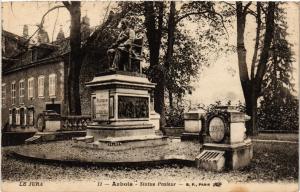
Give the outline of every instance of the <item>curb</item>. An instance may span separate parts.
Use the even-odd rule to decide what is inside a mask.
[[[290,141],[276,140],[264,140],[256,139],[252,139],[252,141],[257,142],[273,143],[285,143],[294,144],[298,144],[298,142],[294,141]]]
[[[189,167],[195,167],[196,165],[195,161],[186,159],[174,158],[157,160],[135,161],[123,161],[125,162],[119,161],[114,162],[110,161],[98,161],[94,162],[90,161],[77,160],[55,159],[50,159],[31,156],[27,156],[27,155],[13,151],[12,155],[20,159],[25,160],[30,160],[43,163],[57,163],[66,165],[71,166],[87,166],[87,165],[91,166],[112,167],[116,168],[117,167],[124,167],[122,166],[131,167],[145,167],[163,165],[169,165],[176,164]]]

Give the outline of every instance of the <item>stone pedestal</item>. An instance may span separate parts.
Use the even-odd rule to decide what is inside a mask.
[[[87,136],[84,138],[78,138],[74,141],[84,141],[84,146],[95,148],[102,148],[114,150],[120,150],[137,147],[152,146],[167,144],[166,137],[155,135],[155,128],[159,129],[154,121],[150,121],[150,92],[156,85],[152,83],[143,75],[138,73],[117,71],[112,71],[96,75],[92,81],[85,84],[92,89],[91,103],[92,115],[92,119],[93,123],[87,126]],[[157,121],[157,117],[153,118],[152,120]]]
[[[208,143],[203,145],[203,149],[200,151],[206,151],[204,150],[211,151],[216,150],[224,152],[224,156],[225,160],[223,166],[225,167],[221,170],[227,169],[231,170],[235,170],[247,166],[250,162],[253,156],[253,148],[252,143],[250,139],[246,139],[245,141],[235,144],[218,144]]]
[[[159,131],[160,129],[160,115],[154,111],[151,111],[150,114],[150,120],[151,124],[155,125],[154,126],[155,131]]]
[[[181,136],[181,140],[201,140],[201,136],[202,126],[202,120],[205,114],[206,113],[202,110],[198,110],[196,111],[190,111],[184,114],[184,132]]]
[[[219,171],[226,169],[238,169],[247,166],[250,162],[253,156],[253,149],[251,140],[247,138],[246,134],[245,121],[249,119],[245,114],[240,112],[236,110],[231,106],[224,106],[222,107],[218,107],[216,111],[206,114],[205,119],[205,130],[203,133],[204,143],[200,154],[196,160],[198,167],[208,169],[208,170]],[[203,154],[210,154],[209,157],[220,156],[222,153],[225,160],[223,162],[221,157],[219,161],[213,160],[215,161],[204,159],[208,157]]]
[[[46,120],[45,123],[45,130],[43,131],[56,131],[60,130],[61,126],[61,121],[59,120]]]

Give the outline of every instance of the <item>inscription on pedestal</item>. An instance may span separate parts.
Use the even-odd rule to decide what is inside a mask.
[[[149,118],[149,98],[147,97],[142,97],[124,96],[118,96],[118,118],[121,119],[130,118],[128,119],[135,118]]]
[[[222,141],[225,135],[225,127],[224,123],[222,119],[218,117],[214,117],[210,122],[209,127],[209,134],[212,140],[216,142],[218,142]]]
[[[96,120],[108,120],[109,118],[109,93],[108,91],[104,91],[96,94],[95,109],[95,114]]]

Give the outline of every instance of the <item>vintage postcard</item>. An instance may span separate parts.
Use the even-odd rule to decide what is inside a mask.
[[[1,3],[1,181],[1,192],[19,192],[152,191],[222,191],[235,192],[284,191],[293,192],[298,191],[299,161],[298,147],[299,111],[299,32],[300,2],[258,1],[6,1]]]

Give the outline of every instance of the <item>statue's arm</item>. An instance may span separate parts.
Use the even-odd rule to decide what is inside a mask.
[[[129,39],[129,34],[125,33],[121,34],[116,43],[119,44],[123,43],[124,42],[128,39]]]

